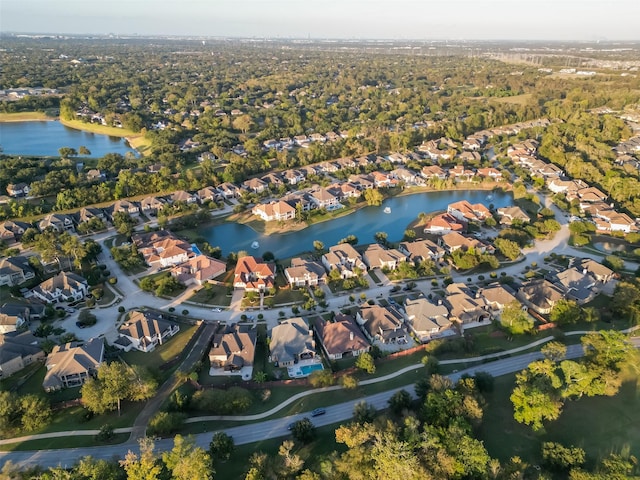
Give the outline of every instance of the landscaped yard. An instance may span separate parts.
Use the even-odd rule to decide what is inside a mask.
[[[231,301],[231,296],[227,295],[228,289],[229,288],[223,285],[213,284],[206,283],[189,298],[189,302],[206,304],[214,306],[229,306]]]
[[[304,290],[300,289],[292,289],[290,288],[284,289],[280,288],[273,299],[274,301],[274,305],[280,305],[294,303],[301,303],[305,301]]]
[[[151,352],[146,353],[135,350],[121,353],[121,358],[127,363],[131,365],[141,365],[151,369],[156,369],[165,363],[184,353],[186,345],[198,329],[197,325],[180,324],[180,330],[175,336],[171,338],[164,344],[157,347]]]

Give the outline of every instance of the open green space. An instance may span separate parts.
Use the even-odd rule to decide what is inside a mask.
[[[212,284],[208,283],[198,290],[189,298],[188,302],[206,304],[214,306],[229,306],[231,301],[231,296],[228,295],[228,287],[224,285]]]
[[[583,448],[591,462],[601,458],[612,452],[619,452],[628,447],[630,455],[640,456],[640,393],[638,372],[630,370],[626,373],[625,380],[618,394],[612,397],[584,397],[579,400],[566,403],[558,420],[547,425],[545,431],[538,433],[533,432],[531,428],[516,422],[513,418],[513,407],[509,398],[515,383],[515,375],[509,375],[496,378],[494,391],[485,395],[487,402],[483,422],[479,430],[479,435],[491,455],[504,462],[516,454],[524,460],[535,464],[540,461],[540,450],[542,442],[551,441]]]
[[[12,122],[31,121],[54,120],[43,112],[39,112],[36,111],[32,112],[28,112],[6,113],[0,113],[0,122]]]
[[[123,443],[129,438],[130,433],[122,433],[120,434],[115,434],[111,440],[106,442],[97,441],[93,436],[79,436],[64,438],[59,437],[55,438],[33,440],[12,444],[0,445],[0,451],[29,451],[34,450],[57,449],[93,447]]]

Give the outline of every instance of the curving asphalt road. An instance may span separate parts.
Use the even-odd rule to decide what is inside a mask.
[[[19,466],[28,466],[39,465],[43,467],[59,466],[69,467],[86,455],[98,459],[122,459],[129,450],[138,450],[135,443],[120,444],[120,445],[59,450],[52,450],[4,452],[0,453],[0,460],[4,462],[9,461]],[[223,431],[232,436],[236,445],[246,444],[289,435],[287,427],[289,423],[310,416],[310,411],[295,415],[251,424],[228,428]],[[409,390],[414,396],[413,383],[387,391],[334,405],[328,407],[325,415],[313,418],[313,422],[317,427],[346,421],[352,417],[355,404],[365,401],[378,409],[386,408],[392,395],[402,389]],[[543,357],[540,352],[532,352],[471,367],[447,376],[456,382],[464,374],[474,374],[480,371],[486,372],[494,376],[498,376],[522,370],[532,362]],[[214,431],[193,436],[197,445],[207,450]],[[566,358],[571,359],[580,357],[584,354],[581,345],[568,345]],[[170,450],[173,446],[172,438],[156,441],[156,451]],[[640,336],[630,339],[635,348],[640,348]],[[405,367],[404,371],[422,368],[421,364]]]

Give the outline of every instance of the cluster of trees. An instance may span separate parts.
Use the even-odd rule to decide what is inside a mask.
[[[51,419],[52,415],[52,411],[48,400],[42,396],[34,394],[29,394],[21,396],[9,391],[0,391],[0,434],[4,437],[10,437],[18,435],[22,432],[32,432],[41,429],[47,425]]]
[[[623,366],[633,358],[633,346],[629,344],[625,335],[616,331],[603,331],[583,336],[580,340],[586,356],[583,361],[566,360],[566,346],[557,342],[549,342],[542,350],[545,358],[532,363],[516,376],[516,386],[510,398],[514,408],[514,418],[519,422],[529,425],[536,431],[542,429],[545,421],[552,421],[559,417],[565,401],[587,396],[605,395],[610,396],[616,394],[622,382],[620,372]]]
[[[81,388],[82,401],[86,408],[95,414],[100,414],[117,409],[120,415],[121,405],[122,400],[141,401],[151,398],[157,390],[158,382],[144,367],[136,366],[130,367],[120,362],[114,361],[109,363],[105,362],[98,367],[97,376],[87,380]]]
[[[171,295],[185,288],[184,285],[178,281],[176,277],[172,276],[169,272],[167,272],[158,276],[148,276],[143,278],[139,283],[140,287],[143,291],[152,292],[158,296],[162,296]]]
[[[80,268],[84,262],[91,260],[95,260],[102,250],[101,246],[91,238],[84,241],[66,231],[60,234],[52,230],[46,230],[40,233],[34,228],[28,228],[25,232],[22,238],[23,245],[31,248],[40,254],[41,258],[46,262],[57,261],[62,269],[62,264],[65,259],[72,259],[73,264],[76,268]]]

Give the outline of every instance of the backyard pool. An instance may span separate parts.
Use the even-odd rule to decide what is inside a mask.
[[[297,365],[288,368],[288,374],[290,378],[303,378],[309,376],[313,371],[325,369],[321,363],[313,363],[311,364]]]

